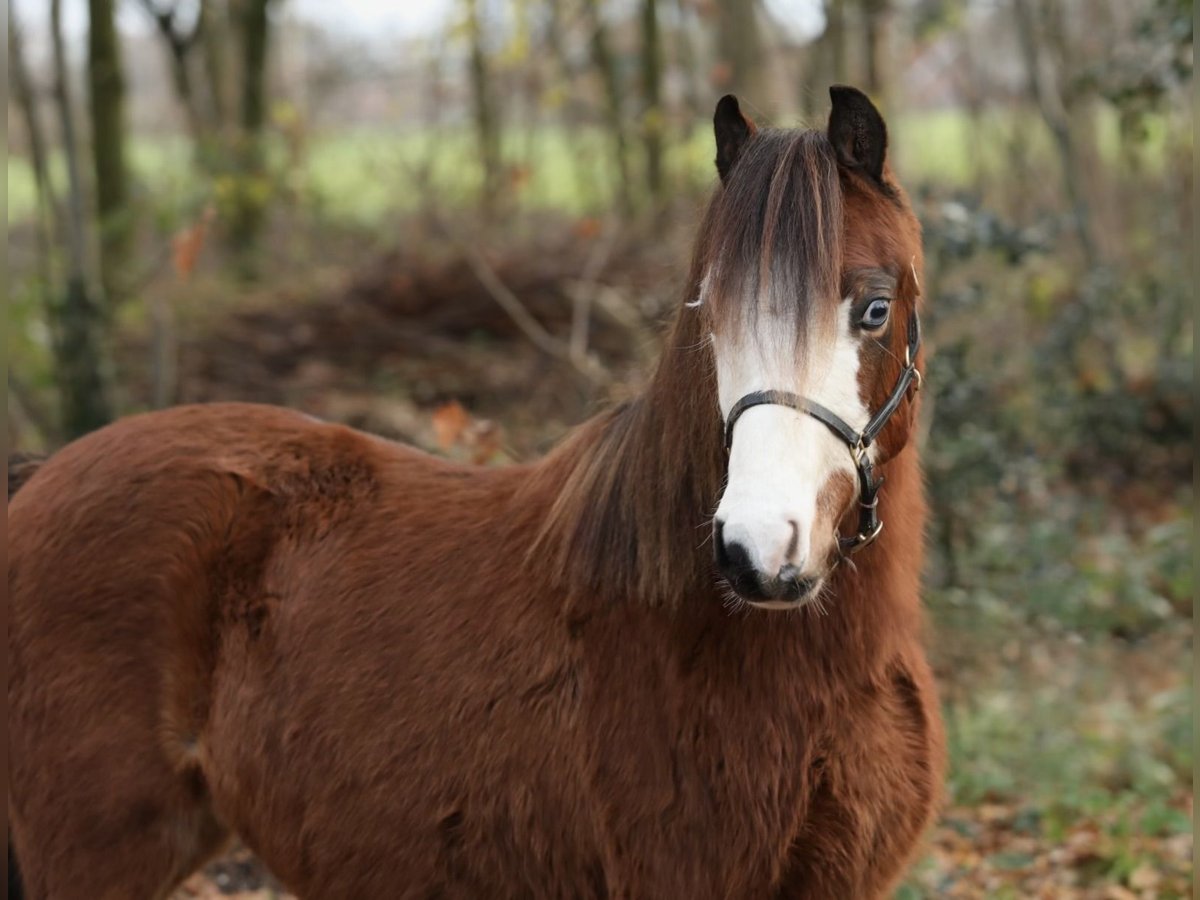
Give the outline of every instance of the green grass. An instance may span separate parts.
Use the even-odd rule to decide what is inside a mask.
[[[282,134],[277,134],[271,149],[275,168],[290,189],[318,213],[341,223],[376,227],[415,207],[427,189],[439,205],[471,203],[482,178],[474,137],[465,127],[409,132],[362,128],[347,132],[315,132],[304,136],[298,166],[289,170]],[[950,186],[969,186],[979,171],[998,177],[1008,167],[1009,146],[1015,135],[1023,135],[1030,161],[1039,166],[1055,166],[1047,131],[1031,112],[995,108],[982,115],[978,128],[960,109],[903,113],[892,117],[894,163],[904,182],[912,186],[929,180]],[[513,177],[513,191],[520,208],[550,209],[571,214],[598,214],[612,209],[616,178],[607,135],[597,128],[545,125],[528,132],[513,129],[504,136],[503,155]],[[181,137],[137,137],[131,143],[131,165],[144,197],[153,204],[196,203],[210,187],[197,178],[188,141]],[[693,191],[713,182],[711,135],[704,124],[687,134],[667,135],[667,169],[671,190]],[[36,197],[31,168],[25,158],[11,154],[8,161],[9,224],[27,220],[34,212]],[[1102,111],[1095,123],[1097,150],[1102,159],[1115,162],[1120,152],[1120,134],[1116,115]],[[1168,129],[1165,119],[1152,119],[1141,152],[1148,165],[1162,164]],[[61,193],[67,181],[60,154],[51,159],[52,181]],[[632,139],[629,165],[635,179],[643,169],[639,143]]]
[[[1127,796],[1163,803],[1178,795],[1181,785],[1191,781],[1192,748],[1191,689],[1185,672],[1186,654],[1162,660],[1162,678],[1130,678],[1122,669],[1123,656],[1108,649],[1045,646],[1032,668],[989,679],[985,689],[974,692],[968,702],[947,707],[947,728],[952,760],[950,787],[954,804],[969,806],[996,797],[1018,797],[1043,809],[1050,816],[1072,816],[1111,807]]]

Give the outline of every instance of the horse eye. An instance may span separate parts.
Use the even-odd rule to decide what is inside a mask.
[[[881,297],[874,299],[869,303],[860,320],[860,327],[869,330],[875,330],[882,327],[887,321],[890,308],[890,300]]]

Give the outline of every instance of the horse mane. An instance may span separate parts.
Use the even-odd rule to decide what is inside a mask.
[[[585,422],[539,464],[529,487],[551,490],[555,496],[531,550],[531,562],[550,563],[551,572],[563,587],[616,599],[640,598],[656,605],[666,605],[686,593],[714,586],[706,527],[715,506],[723,474],[721,427],[711,353],[697,316],[678,316],[666,349],[646,389],[636,397]]]
[[[584,423],[538,466],[532,488],[553,491],[554,500],[530,551],[530,564],[547,565],[565,590],[623,599],[637,598],[655,605],[670,605],[698,591],[713,592],[717,577],[712,564],[709,527],[723,481],[725,464],[711,337],[764,312],[780,317],[800,334],[829,305],[806,300],[838,295],[843,221],[841,190],[834,151],[823,132],[765,130],[751,140],[727,180],[711,197],[699,229],[685,290],[654,375],[640,395]]]
[[[9,455],[7,463],[8,479],[8,496],[10,500],[46,460],[45,457],[30,454],[14,453]]]

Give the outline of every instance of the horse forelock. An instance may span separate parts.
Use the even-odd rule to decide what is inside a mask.
[[[704,299],[713,332],[719,335],[753,331],[757,318],[766,314],[782,328],[789,329],[798,345],[808,330],[829,319],[839,291],[844,212],[835,151],[822,131],[760,131],[748,144],[723,187],[713,196],[697,246],[697,262],[702,271]]]

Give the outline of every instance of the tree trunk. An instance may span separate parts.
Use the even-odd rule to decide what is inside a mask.
[[[69,194],[67,225],[68,251],[68,282],[63,300],[52,308],[50,318],[55,336],[56,369],[61,391],[64,432],[69,439],[103,426],[111,419],[103,357],[105,317],[95,299],[89,294],[86,270],[87,223],[61,21],[61,0],[51,0],[51,33],[56,97],[68,174]]]
[[[234,164],[237,177],[237,191],[231,214],[229,232],[230,244],[236,257],[238,270],[243,278],[254,279],[259,275],[258,259],[259,243],[270,192],[267,176],[263,133],[267,118],[267,64],[270,27],[268,12],[271,0],[240,0],[236,8],[241,63],[240,70],[241,89],[238,116],[239,130],[236,142]]]
[[[110,305],[122,295],[120,274],[127,271],[132,228],[131,213],[128,202],[124,105],[124,87],[120,46],[116,32],[114,0],[89,0],[88,78],[90,102],[92,158],[95,182],[96,213],[100,239],[100,273],[105,295]]]
[[[887,32],[888,0],[862,0],[863,52],[863,84],[866,91],[886,115],[888,111],[888,84],[885,61],[887,56]]]
[[[845,0],[825,0],[824,9],[826,22],[824,31],[813,44],[804,51],[805,57],[798,91],[800,112],[804,118],[814,121],[819,120],[827,107],[828,101],[826,90],[829,85],[841,83],[853,83],[857,80],[846,72]]]
[[[622,108],[620,79],[610,45],[608,31],[598,0],[584,0],[592,35],[590,45],[593,66],[603,85],[606,126],[611,140],[618,181],[616,188],[617,199],[622,211],[628,214],[631,210],[630,180],[628,156],[628,144]]]
[[[1065,192],[1072,211],[1073,223],[1087,269],[1092,272],[1100,261],[1091,228],[1091,219],[1070,123],[1061,100],[1045,81],[1041,70],[1042,58],[1038,35],[1038,24],[1035,12],[1029,0],[1013,0],[1017,35],[1028,76],[1027,90],[1052,136],[1062,169]]]
[[[15,13],[15,5],[10,1],[8,13],[9,72],[15,101],[25,128],[31,165],[35,179],[37,202],[35,227],[37,268],[37,290],[49,320],[54,282],[52,271],[53,233],[62,231],[62,224],[58,217],[58,206],[48,174],[47,146],[38,109],[38,103],[24,50],[24,37]],[[42,435],[43,440],[53,443],[62,439],[58,422],[51,423],[51,417],[41,415],[31,395],[19,401]],[[9,375],[10,391],[19,392],[22,386],[10,370]]]
[[[848,76],[847,67],[845,34],[846,30],[845,0],[827,0],[827,32],[831,83],[846,83],[851,80]]]
[[[665,117],[661,96],[662,66],[662,53],[656,0],[643,0],[642,11],[642,79],[644,105],[642,128],[646,167],[646,183],[648,192],[656,205],[661,202],[663,191],[663,137]]]
[[[204,60],[204,72],[207,79],[210,123],[222,144],[228,141],[234,117],[233,85],[228,60],[228,46],[234,34],[226,0],[203,0],[200,9],[198,26]]]
[[[681,72],[683,84],[682,91],[688,124],[684,133],[690,136],[692,125],[706,112],[705,103],[701,101],[697,80],[698,75],[695,49],[693,44],[691,30],[694,17],[685,0],[675,0],[675,17],[677,25],[675,30],[676,64]]]
[[[479,6],[481,0],[466,0],[466,7],[470,47],[469,72],[472,95],[473,115],[482,166],[481,206],[486,216],[494,214],[502,183],[500,139],[493,92],[490,78]]]
[[[764,48],[758,20],[758,0],[718,0],[717,45],[719,60],[725,70],[722,89],[736,92],[751,103],[766,104],[769,98],[763,97],[763,77]]]
[[[38,112],[38,102],[24,51],[24,36],[15,14],[15,4],[10,2],[8,13],[8,27],[9,69],[14,97],[26,130],[31,163],[37,191],[39,225],[38,230],[39,243],[45,251],[43,258],[48,261],[49,246],[52,224],[61,230],[61,224],[57,223],[58,208],[49,176],[46,139]]]
[[[266,121],[266,68],[269,32],[268,8],[271,0],[242,0],[241,11],[242,88],[240,118],[243,131],[246,135],[256,137],[261,134]]]
[[[176,25],[176,8],[171,8],[164,11],[152,0],[140,0],[141,6],[154,21],[167,53],[167,60],[176,97],[183,109],[187,127],[198,157],[206,137],[205,123],[198,104],[190,63],[191,52],[200,34],[205,18],[206,11],[210,9],[210,3],[202,3],[192,30],[188,33],[179,31]]]

